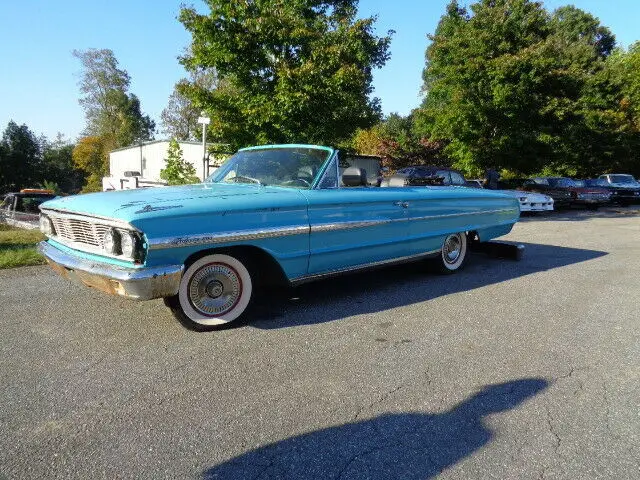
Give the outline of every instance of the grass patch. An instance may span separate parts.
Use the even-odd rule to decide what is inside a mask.
[[[12,227],[4,224],[0,224],[0,269],[11,268],[22,266],[37,265],[46,263],[43,257],[36,251],[36,244],[45,238],[39,230],[26,230]]]

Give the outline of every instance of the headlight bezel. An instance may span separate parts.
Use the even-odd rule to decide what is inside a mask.
[[[45,214],[41,213],[39,217],[39,228],[42,233],[47,236],[55,236],[55,228],[52,219]]]
[[[140,238],[135,231],[112,227],[105,232],[102,241],[102,248],[104,253],[109,256],[117,258],[124,259],[131,261],[140,261],[143,255],[142,248],[142,243]]]
[[[109,228],[104,234],[102,238],[102,248],[107,255],[114,256],[118,256],[121,254],[120,247],[120,237],[117,229],[113,228]]]
[[[133,232],[126,230],[118,230],[119,235],[120,239],[120,254],[126,258],[134,260],[136,257],[139,248],[138,247],[139,243],[137,237]]]

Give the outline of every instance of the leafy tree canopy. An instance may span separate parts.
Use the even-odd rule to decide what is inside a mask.
[[[198,109],[205,109],[212,119],[210,130],[215,140],[236,147],[252,144],[287,142],[334,144],[349,138],[356,129],[370,127],[380,118],[380,104],[378,98],[369,98],[372,91],[372,69],[383,66],[389,57],[390,34],[379,38],[372,33],[376,17],[357,19],[357,0],[264,0],[252,2],[230,2],[222,0],[208,0],[209,15],[199,15],[194,8],[182,8],[179,19],[192,36],[191,51],[180,60],[189,71],[196,72],[202,69],[215,69],[220,79],[216,90],[207,90],[192,82],[178,86],[178,90],[190,99]]]
[[[196,122],[201,113],[202,107],[198,107],[189,97],[182,93],[186,89],[188,89],[190,84],[197,85],[199,89],[209,92],[216,88],[218,82],[216,72],[212,70],[208,71],[194,72],[189,79],[182,79],[175,85],[174,90],[169,99],[167,107],[162,111],[161,116],[162,123],[164,128],[163,133],[167,134],[170,138],[174,138],[180,141],[195,140],[199,138],[199,134],[201,126]]]
[[[87,176],[86,183],[82,190],[82,193],[102,191],[102,177],[106,176],[109,170],[108,159],[108,151],[103,137],[96,136],[82,137],[73,149],[72,156],[75,167],[85,172]]]
[[[82,71],[79,85],[82,96],[79,101],[85,112],[87,123],[85,130],[85,135],[102,137],[107,150],[127,146],[140,141],[152,139],[155,128],[155,123],[149,116],[142,113],[139,99],[133,94],[128,93],[130,78],[127,72],[118,68],[118,62],[111,50],[107,49],[89,49],[85,51],[74,50],[73,55],[81,61]]]
[[[0,192],[16,190],[34,185],[37,178],[39,165],[41,161],[42,145],[34,133],[25,125],[19,125],[14,122],[10,121],[3,133],[0,143]]]
[[[550,14],[537,2],[526,0],[480,0],[467,9],[452,1],[441,19],[426,53],[426,66],[423,73],[425,100],[414,116],[418,136],[448,142],[444,150],[458,168],[471,171],[493,166],[526,174],[540,172],[543,168],[579,175],[596,174],[604,162],[627,155],[629,150],[618,134],[620,122],[619,87],[615,85],[607,68],[615,43],[614,35],[593,16],[574,7],[563,7]]]

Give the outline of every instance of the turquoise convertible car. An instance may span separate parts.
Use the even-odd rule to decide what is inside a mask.
[[[41,204],[40,228],[49,238],[38,247],[59,274],[106,292],[140,300],[162,298],[183,325],[196,330],[209,330],[245,317],[257,290],[269,284],[296,284],[356,270],[429,257],[444,272],[454,272],[464,265],[470,239],[482,242],[507,234],[519,217],[518,199],[484,190],[453,187],[376,187],[367,185],[366,171],[357,167],[341,168],[344,164],[341,152],[332,148],[309,145],[271,145],[239,150],[202,184],[99,193],[60,198]]]

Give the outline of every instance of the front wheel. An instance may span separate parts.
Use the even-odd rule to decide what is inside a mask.
[[[225,254],[213,254],[202,257],[191,264],[186,270],[180,283],[178,295],[165,299],[165,304],[169,307],[176,318],[187,328],[198,331],[205,331],[217,329],[242,319],[249,308],[253,298],[253,280],[248,266],[241,259]]]
[[[467,255],[468,248],[467,237],[465,233],[456,233],[448,235],[444,240],[439,256],[433,260],[438,271],[444,274],[450,274],[455,272],[460,269],[464,265]]]

